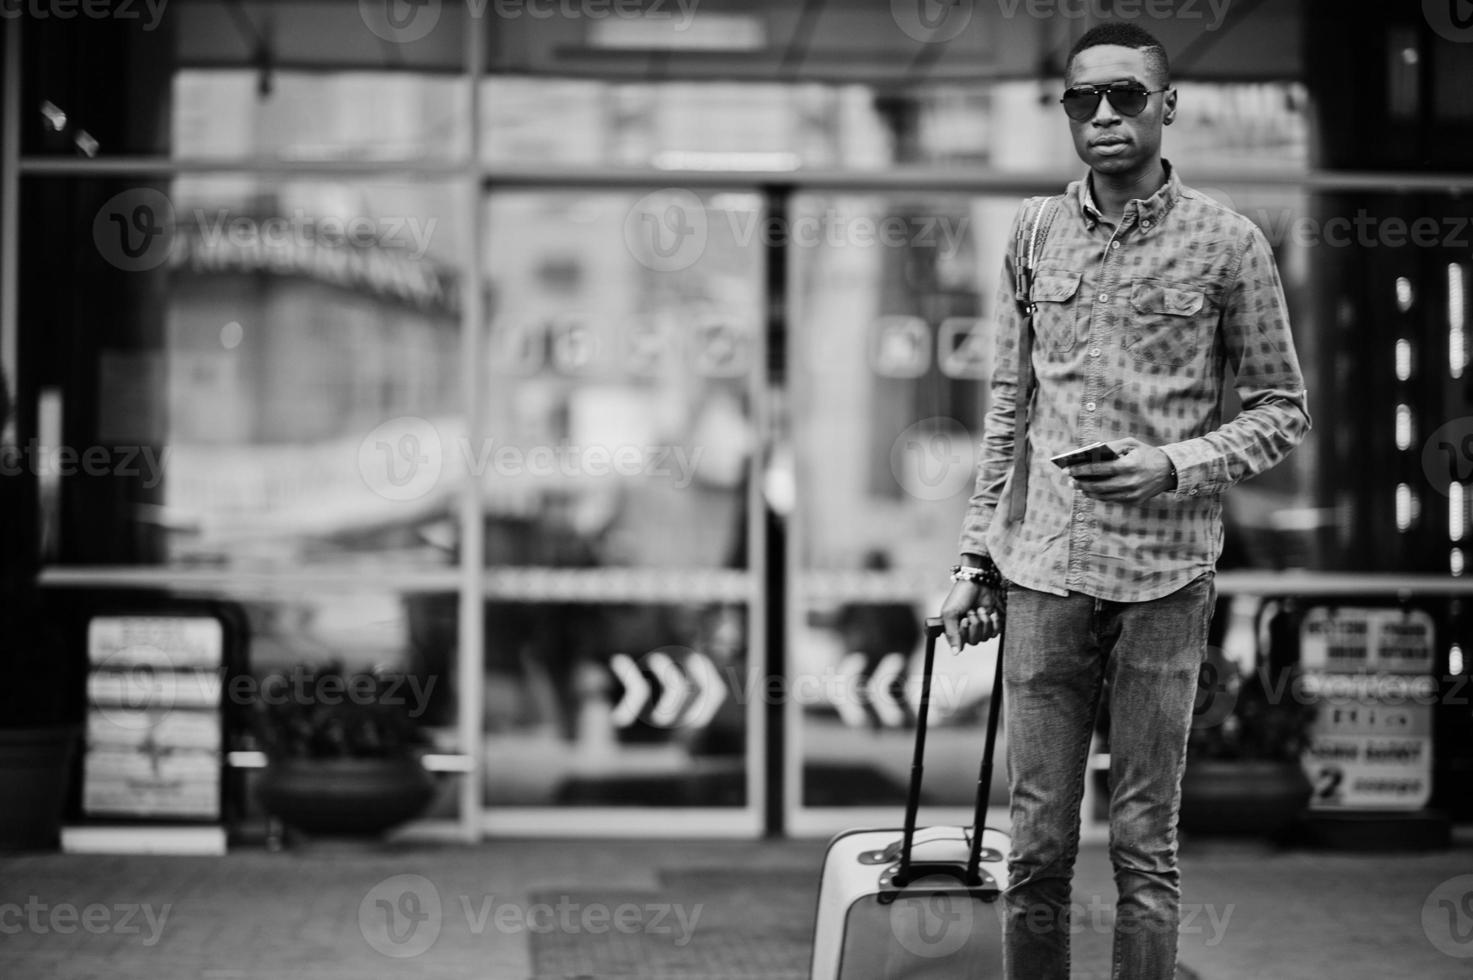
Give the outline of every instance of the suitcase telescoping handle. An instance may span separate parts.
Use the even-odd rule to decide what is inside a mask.
[[[924,758],[936,642],[944,631],[942,621],[938,616],[926,619],[921,693],[917,712],[916,733],[899,866],[892,881],[902,887],[910,882],[912,846],[915,834],[924,768]],[[981,844],[990,797],[998,721],[1002,697],[1002,645],[999,637],[993,685],[990,699],[986,734],[977,790],[970,846],[964,884],[980,886]]]

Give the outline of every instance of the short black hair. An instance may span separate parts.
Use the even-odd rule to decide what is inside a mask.
[[[1170,86],[1170,68],[1167,53],[1157,38],[1148,31],[1132,23],[1122,22],[1108,22],[1096,26],[1087,31],[1072,47],[1066,60],[1065,73],[1067,78],[1069,69],[1077,55],[1088,48],[1105,45],[1114,45],[1144,51],[1151,71],[1157,76],[1153,83],[1162,87]]]

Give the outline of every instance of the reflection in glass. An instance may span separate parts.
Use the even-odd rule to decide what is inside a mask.
[[[1056,79],[963,84],[943,83],[894,89],[878,86],[816,82],[609,81],[541,76],[492,75],[482,82],[482,143],[487,161],[521,165],[606,165],[663,170],[778,171],[798,169],[875,170],[900,165],[924,165],[971,175],[987,170],[1016,173],[1069,172],[1077,167],[1066,121],[1056,102],[1063,83]],[[1178,86],[1182,108],[1172,131],[1168,157],[1189,175],[1195,170],[1304,170],[1308,163],[1308,95],[1298,83],[1184,83]]]
[[[486,799],[487,806],[744,806],[746,801],[747,610],[738,603],[626,605],[487,602]]]
[[[473,456],[486,502],[487,561],[493,565],[634,566],[674,568],[745,568],[746,490],[754,444],[748,388],[757,364],[763,258],[756,232],[760,211],[751,195],[710,195],[671,190],[643,196],[613,193],[497,193],[488,200],[487,273],[490,291],[485,438]]]
[[[61,437],[80,462],[65,471],[60,554],[64,562],[202,564],[223,567],[352,566],[446,566],[454,562],[446,524],[455,487],[444,471],[440,434],[454,434],[460,403],[459,261],[465,236],[450,187],[433,184],[353,184],[183,176],[157,185],[33,180],[24,219],[33,248],[22,258],[26,308],[64,326],[39,342],[38,363],[70,364],[61,390],[66,426]],[[84,214],[80,242],[47,216],[68,211]],[[89,289],[70,288],[70,261],[76,255]],[[85,358],[69,360],[68,337],[85,338]],[[90,534],[108,513],[111,532]]]

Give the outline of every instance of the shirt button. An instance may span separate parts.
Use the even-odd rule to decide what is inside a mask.
[[[1101,293],[1098,297],[1099,302],[1104,303],[1109,301],[1109,293]]]
[[[1150,220],[1146,220],[1142,222],[1142,229],[1148,229],[1152,226],[1152,222]]]
[[[1110,249],[1120,249],[1120,241],[1113,241],[1110,245]]]
[[[1084,407],[1088,411],[1093,412],[1096,408],[1096,403],[1092,401],[1085,403]]]
[[[1101,355],[1101,349],[1097,347],[1090,349],[1089,354],[1092,357],[1097,357]]]

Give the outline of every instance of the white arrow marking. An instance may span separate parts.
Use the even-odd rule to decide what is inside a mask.
[[[627,727],[636,720],[647,701],[651,692],[650,687],[636,663],[624,653],[615,653],[610,660],[611,668],[624,689],[623,696],[611,715],[613,723],[620,728]]]
[[[903,673],[906,662],[905,656],[897,652],[891,652],[884,657],[870,678],[867,689],[872,707],[883,724],[889,727],[901,727],[905,721],[905,712],[894,699],[891,690],[892,683]]]
[[[702,729],[709,724],[726,697],[725,684],[713,662],[701,652],[695,650],[687,659],[686,670],[696,691],[696,695],[686,712],[682,724]]]
[[[668,655],[660,651],[654,651],[647,655],[646,660],[662,689],[661,693],[650,714],[650,723],[658,727],[673,727],[677,722],[690,694],[690,687],[680,669]]]
[[[861,653],[852,651],[839,662],[838,669],[843,684],[832,702],[844,723],[852,727],[861,728],[867,727],[868,720],[859,691],[859,677],[863,669],[866,657]]]

